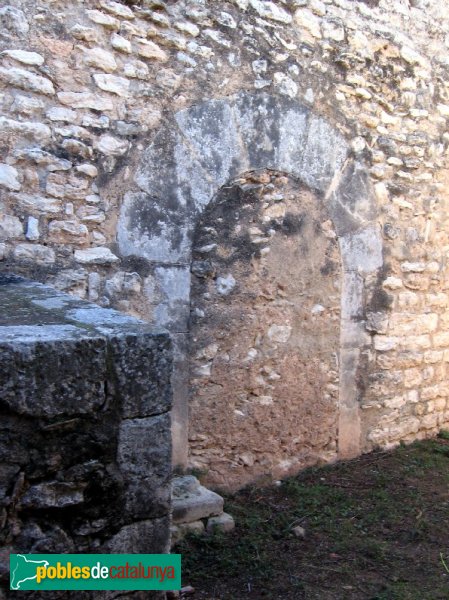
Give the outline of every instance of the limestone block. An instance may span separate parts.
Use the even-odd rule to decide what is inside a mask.
[[[48,126],[41,123],[22,121],[18,121],[1,116],[0,119],[0,133],[13,134],[17,134],[22,135],[27,138],[30,138],[38,142],[45,143],[51,138],[51,130]]]
[[[105,27],[105,28],[117,31],[120,29],[120,21],[116,18],[110,15],[108,15],[98,10],[87,10],[86,12],[89,19],[94,22]]]
[[[32,216],[30,216],[27,221],[26,238],[30,241],[34,241],[38,240],[40,236],[39,227],[39,223],[38,219]]]
[[[19,68],[8,68],[0,67],[0,79],[9,85],[21,88],[28,91],[45,94],[46,95],[52,95],[56,93],[52,82],[46,78],[26,70]]]
[[[199,485],[193,490],[194,484],[190,478],[185,486],[182,477],[174,479],[173,484],[172,498],[173,506],[173,521],[175,524],[180,523],[187,523],[211,516],[215,516],[220,515],[223,511],[223,498],[217,494]]]
[[[323,119],[318,117],[311,117],[309,125],[309,129],[307,135],[307,140],[302,160],[301,171],[301,177],[305,183],[314,189],[321,191],[326,191],[334,176],[342,167],[345,161],[348,151],[348,147],[344,139],[339,132]]]
[[[44,103],[41,99],[20,95],[16,95],[13,103],[11,106],[11,112],[16,112],[28,115],[32,115],[37,112],[44,108]]]
[[[62,210],[61,200],[54,197],[50,197],[25,194],[17,194],[16,200],[19,207],[34,214],[44,214],[49,213],[51,214],[58,213]]]
[[[95,148],[100,152],[108,156],[121,156],[127,152],[129,148],[129,141],[120,139],[108,134],[104,134],[99,138],[95,144]]]
[[[95,29],[88,27],[86,27],[80,24],[75,24],[69,31],[76,39],[81,40],[88,42],[97,43],[99,40],[99,32]]]
[[[127,6],[121,3],[116,2],[112,0],[101,0],[100,5],[103,9],[117,17],[124,19],[129,19],[131,20],[135,18],[133,11]]]
[[[123,97],[127,97],[129,93],[129,89],[130,83],[126,78],[120,77],[108,74],[94,74],[93,78],[97,86],[101,89],[117,95]]]
[[[84,225],[72,220],[64,220],[62,221],[51,221],[48,226],[49,237],[54,241],[60,243],[70,243],[75,238],[79,238],[79,240],[86,239],[89,233],[87,227]]]
[[[434,344],[437,348],[449,346],[449,332],[441,332],[439,333],[435,333],[433,337]]]
[[[4,163],[0,163],[0,186],[7,189],[11,191],[18,191],[21,189],[21,185],[18,179],[18,171],[13,167]]]
[[[398,344],[398,338],[382,335],[374,335],[374,346],[377,351],[384,352],[395,349]]]
[[[39,265],[52,265],[55,261],[55,254],[52,248],[37,244],[23,243],[16,246],[13,253],[14,258],[19,261],[33,262]]]
[[[61,121],[70,123],[74,123],[77,119],[77,115],[76,111],[57,106],[54,106],[46,112],[46,117],[52,121]]]
[[[125,419],[120,425],[117,460],[124,477],[125,485],[125,503],[128,514],[135,518],[141,519],[161,516],[168,513],[170,505],[171,481],[171,451],[170,418],[168,414],[152,417]],[[133,397],[132,392],[139,394],[141,386],[137,385],[133,390],[127,391],[129,399],[128,406],[132,406],[132,402],[139,399],[139,395]],[[129,375],[136,372],[133,364],[126,375],[126,381],[131,381]],[[121,364],[126,365],[126,357]]]
[[[6,50],[2,53],[14,60],[23,64],[38,66],[42,66],[44,64],[45,60],[43,56],[35,52],[30,52],[22,50]]]
[[[74,257],[76,261],[82,264],[111,264],[119,262],[120,259],[112,253],[110,249],[106,247],[96,247],[85,250],[75,250]]]
[[[172,400],[170,386],[170,381],[172,372],[171,353],[171,347],[166,337],[154,335],[152,337],[146,336],[115,339],[111,344],[111,362],[114,366],[115,381],[110,383],[121,401],[123,413],[126,418],[145,417],[166,412],[170,409]],[[153,374],[151,380],[147,377],[149,371]],[[132,369],[133,378],[128,377]]]
[[[338,19],[325,19],[322,23],[321,29],[323,37],[329,39],[339,42],[343,41],[345,38],[345,31],[343,23]]]
[[[138,39],[137,42],[137,52],[141,57],[154,60],[157,60],[161,62],[167,62],[170,56],[156,44],[150,40]]]
[[[38,165],[45,166],[47,170],[51,172],[56,171],[66,171],[72,168],[72,163],[66,159],[60,158],[49,152],[42,150],[37,147],[25,147],[14,152],[15,157],[21,160],[28,160]]]
[[[87,65],[101,69],[107,73],[111,73],[117,69],[117,64],[113,54],[101,48],[98,47],[90,49],[84,49],[84,61]]]
[[[296,98],[298,91],[298,86],[293,79],[282,72],[276,72],[273,78],[274,84],[277,88],[280,93],[291,98]]]
[[[128,53],[128,54],[132,52],[132,47],[131,42],[122,36],[116,33],[112,33],[110,40],[111,44],[114,49],[121,52]]]
[[[277,4],[273,2],[264,0],[249,0],[250,5],[262,18],[266,18],[272,20],[282,23],[288,24],[292,22],[292,17],[287,11],[282,8]]]
[[[299,8],[294,15],[294,21],[296,26],[301,30],[305,29],[306,31],[312,38],[319,39],[322,37],[320,27],[320,19],[315,15],[309,9],[305,8]]]
[[[89,92],[59,92],[57,95],[60,102],[65,105],[68,105],[75,109],[84,108],[100,111],[108,111],[113,110],[114,106],[111,99]]]
[[[400,439],[405,436],[410,434],[415,433],[419,430],[420,426],[420,419],[413,417],[407,417],[400,422],[390,427],[388,432],[391,439]]]
[[[382,240],[378,226],[374,225],[368,227],[353,234],[345,236],[340,239],[340,244],[343,264],[345,270],[366,273],[372,272],[380,268],[383,264],[382,247]]]
[[[0,241],[5,241],[10,239],[19,238],[23,235],[23,228],[22,224],[18,218],[12,215],[0,214]]]

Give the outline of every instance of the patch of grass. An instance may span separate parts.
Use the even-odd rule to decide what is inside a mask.
[[[401,447],[390,453],[371,454],[349,462],[320,468],[308,469],[296,477],[286,479],[280,487],[248,488],[226,499],[226,509],[236,519],[236,530],[230,534],[215,534],[204,537],[189,537],[176,549],[183,554],[183,580],[197,589],[194,599],[219,600],[271,599],[276,600],[449,600],[448,499],[449,446],[445,437]],[[306,531],[305,539],[295,537],[292,532],[294,525],[301,525]]]

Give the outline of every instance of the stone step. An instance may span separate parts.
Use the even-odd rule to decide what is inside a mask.
[[[223,514],[223,506],[224,502],[222,497],[200,485],[199,481],[193,476],[189,475],[174,478],[172,484],[173,523],[176,524],[189,523],[213,516],[217,516]]]

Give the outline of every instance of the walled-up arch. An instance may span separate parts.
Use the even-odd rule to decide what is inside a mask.
[[[362,358],[369,345],[364,325],[365,309],[382,263],[382,241],[376,219],[375,203],[365,166],[352,157],[345,139],[330,123],[298,102],[261,93],[243,92],[231,97],[207,101],[176,113],[172,122],[158,132],[142,155],[140,166],[135,177],[136,189],[124,196],[118,228],[118,242],[123,256],[138,256],[154,264],[155,277],[163,294],[155,303],[154,320],[172,332],[177,352],[177,365],[174,378],[173,438],[175,464],[185,466],[187,462],[188,398],[187,338],[190,308],[190,288],[193,233],[202,213],[222,187],[245,173],[268,170],[287,174],[308,188],[327,211],[338,240],[341,263],[340,337],[338,359],[338,409],[337,444],[339,457],[355,456],[361,449],[359,400],[362,389],[358,382]]]

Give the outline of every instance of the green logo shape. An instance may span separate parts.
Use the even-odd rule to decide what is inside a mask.
[[[175,590],[181,588],[181,555],[176,554],[16,554],[10,554],[10,590],[108,590],[112,591],[129,590]]]

